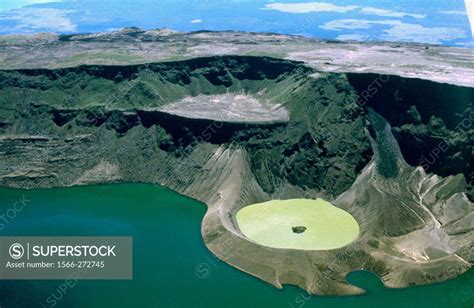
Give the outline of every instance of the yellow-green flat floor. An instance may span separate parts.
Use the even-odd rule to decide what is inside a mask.
[[[334,206],[330,203],[321,199],[314,200],[306,199],[294,199],[290,200],[275,200],[247,206],[239,211],[236,216],[238,225],[242,233],[250,239],[262,245],[275,248],[284,248],[306,250],[326,250],[340,248],[352,242],[359,235],[359,226],[355,219],[347,212]],[[299,234],[292,231],[292,227],[306,227],[305,231]]]

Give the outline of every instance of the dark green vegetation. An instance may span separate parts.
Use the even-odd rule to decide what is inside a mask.
[[[414,166],[423,166],[427,172],[445,176],[463,173],[468,183],[469,198],[474,199],[474,162],[474,89],[470,88],[446,84],[441,84],[425,80],[403,78],[396,76],[387,76],[381,77],[375,74],[348,74],[348,79],[359,94],[359,103],[372,108],[384,117],[391,125],[395,136],[407,162]]]
[[[252,166],[259,183],[265,191],[273,193],[282,178],[295,185],[318,189],[335,196],[346,190],[371,157],[371,149],[363,131],[364,108],[372,107],[394,126],[394,133],[405,157],[410,164],[444,176],[462,173],[466,176],[471,198],[474,178],[472,162],[474,139],[472,103],[474,99],[473,89],[393,76],[382,77],[374,74],[322,74],[317,77],[309,77],[315,71],[299,63],[262,57],[215,57],[176,62],[129,66],[82,66],[74,68],[50,70],[45,69],[0,71],[0,133],[8,135],[57,135],[66,138],[71,135],[95,133],[97,128],[105,131],[114,131],[118,143],[126,142],[128,132],[133,135],[146,131],[147,151],[166,151],[178,157],[192,151],[193,145],[202,140],[216,144],[229,143],[246,146],[252,156]],[[178,100],[186,96],[222,94],[229,92],[243,92],[284,105],[292,113],[288,125],[259,126],[234,123],[215,123],[211,121],[182,118],[152,109]],[[373,85],[378,79],[381,86]],[[84,142],[95,142],[85,138]],[[34,140],[43,143],[47,140]]]
[[[368,294],[362,296],[340,297],[309,296],[305,291],[293,286],[286,286],[284,290],[278,290],[218,260],[206,249],[199,233],[201,221],[205,211],[205,205],[160,187],[137,184],[121,184],[61,189],[28,191],[9,189],[0,189],[0,212],[4,213],[19,199],[30,200],[21,213],[2,231],[4,235],[75,236],[134,236],[134,281],[70,281],[71,287],[64,287],[64,281],[1,281],[0,286],[0,299],[4,307],[47,307],[56,303],[54,307],[179,307],[215,308],[230,307],[318,308],[323,307],[382,307],[393,308],[401,306],[425,308],[460,307],[472,307],[474,293],[472,281],[474,274],[472,270],[454,280],[444,283],[397,290],[384,288],[376,276],[368,272],[354,272],[347,277],[350,282],[367,290]]]
[[[85,135],[91,133],[98,137],[69,141],[86,154],[94,143],[105,142],[108,149],[101,145],[102,159],[115,155],[114,146],[127,144],[133,148],[120,149],[125,154],[112,158],[126,165],[132,164],[126,160],[135,150],[146,160],[159,159],[160,153],[165,152],[180,157],[192,151],[194,146],[201,141],[217,144],[227,143],[245,147],[251,156],[252,167],[259,183],[265,191],[273,193],[283,180],[297,186],[314,188],[333,196],[338,195],[349,187],[359,172],[371,158],[371,150],[363,129],[363,109],[356,106],[356,95],[343,74],[322,74],[317,77],[310,76],[315,71],[299,63],[262,57],[217,57],[195,59],[187,61],[133,66],[85,66],[69,69],[4,71],[0,73],[0,120],[3,134],[56,135],[64,140],[73,135]],[[290,122],[285,125],[251,125],[182,118],[152,109],[188,96],[221,94],[226,92],[246,93],[262,100],[270,100],[283,105],[290,111]],[[57,186],[57,179],[48,177],[36,179],[40,186]],[[29,185],[10,177],[0,181],[18,186]],[[17,161],[19,148],[4,157]],[[45,148],[51,140],[27,140],[43,144]],[[109,135],[108,140],[99,140],[98,135]],[[58,169],[58,163],[55,159],[53,168]]]

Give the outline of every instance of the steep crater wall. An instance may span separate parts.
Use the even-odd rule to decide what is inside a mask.
[[[347,189],[371,158],[371,149],[364,132],[363,109],[355,105],[356,96],[343,74],[321,74],[298,62],[262,57],[224,57],[199,58],[185,61],[128,66],[83,66],[74,68],[50,70],[45,69],[0,71],[0,133],[8,138],[8,153],[22,153],[24,143],[19,141],[17,150],[12,148],[16,136],[47,136],[52,144],[75,139],[79,148],[87,141],[87,148],[82,152],[91,154],[93,158],[84,157],[78,165],[77,174],[65,180],[62,170],[68,170],[67,160],[45,159],[54,154],[48,146],[38,146],[42,160],[31,159],[30,154],[5,156],[5,170],[1,180],[7,185],[33,187],[37,185],[46,187],[70,183],[82,173],[99,163],[98,159],[117,162],[137,172],[126,171],[127,175],[124,179],[148,180],[149,176],[139,173],[143,168],[116,156],[117,148],[122,148],[119,153],[128,153],[123,157],[143,156],[143,152],[159,156],[184,157],[195,150],[200,143],[247,148],[253,171],[259,184],[267,193],[284,192],[287,185],[302,189],[314,189],[333,197]],[[236,122],[233,117],[215,120],[211,117],[199,119],[173,114],[162,109],[186,98],[202,96],[213,97],[225,95],[248,96],[269,109],[280,108],[289,114],[284,121],[246,122],[244,113]],[[31,183],[30,170],[55,170],[37,178]],[[154,136],[149,140],[131,140],[140,134]],[[155,163],[159,168],[159,162],[148,159],[147,165]],[[74,139],[78,136],[89,136],[85,138]]]
[[[474,196],[474,167],[472,163],[474,156],[474,89],[412,78],[404,78],[390,75],[360,74],[346,74],[349,81],[359,94],[358,104],[372,108],[386,119],[391,125],[395,136],[408,163],[413,166],[422,166],[427,172],[445,176],[454,175],[462,173],[467,178],[469,196],[472,200]]]

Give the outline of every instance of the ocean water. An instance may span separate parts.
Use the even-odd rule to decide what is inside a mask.
[[[130,281],[80,281],[63,291],[59,290],[64,281],[0,281],[0,307],[51,307],[45,303],[47,298],[53,296],[57,307],[201,307],[205,308],[222,307],[428,307],[472,307],[474,303],[474,270],[469,272],[454,280],[438,284],[395,290],[384,288],[376,276],[366,272],[354,272],[347,277],[350,282],[367,290],[367,294],[361,296],[341,297],[328,297],[310,296],[297,287],[287,286],[281,291],[218,260],[207,250],[201,238],[200,225],[206,207],[202,204],[161,187],[141,184],[120,184],[112,185],[29,191],[10,189],[0,189],[0,213],[5,213],[19,200],[27,200],[26,206],[5,224],[5,228],[0,232],[0,236],[134,236],[134,279]]]
[[[35,33],[39,32],[76,33],[109,31],[135,26],[144,29],[169,28],[178,31],[212,30],[230,30],[292,34],[330,39],[369,41],[400,41],[450,45],[464,47],[473,47],[473,36],[466,8],[465,2],[470,0],[419,0],[415,1],[403,0],[348,0],[342,1],[326,0],[322,1],[292,0],[272,1],[260,0],[66,0],[8,0],[0,2],[0,34]],[[474,22],[474,10],[471,14]]]

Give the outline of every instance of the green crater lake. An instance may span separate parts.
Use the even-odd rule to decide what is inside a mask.
[[[334,206],[330,203],[321,199],[314,200],[306,199],[291,199],[289,200],[276,200],[250,205],[239,210],[236,216],[240,230],[248,238],[262,245],[275,248],[283,248],[305,250],[329,250],[343,247],[352,242],[359,235],[359,226],[355,219],[347,212]]]
[[[134,279],[130,281],[79,281],[64,292],[59,291],[59,287],[65,281],[0,281],[0,307],[48,307],[46,299],[52,296],[57,299],[56,307],[220,307],[422,307],[472,307],[474,303],[474,270],[469,272],[454,280],[439,284],[396,290],[384,288],[377,277],[367,272],[354,272],[347,277],[350,282],[369,291],[366,295],[346,297],[328,297],[310,296],[297,287],[285,286],[284,290],[279,290],[216,259],[206,248],[201,238],[200,225],[206,209],[204,205],[164,188],[141,184],[120,184],[99,186],[29,191],[10,189],[0,189],[0,214],[5,214],[21,198],[29,200],[24,208],[5,224],[0,234],[6,236],[134,236]]]

